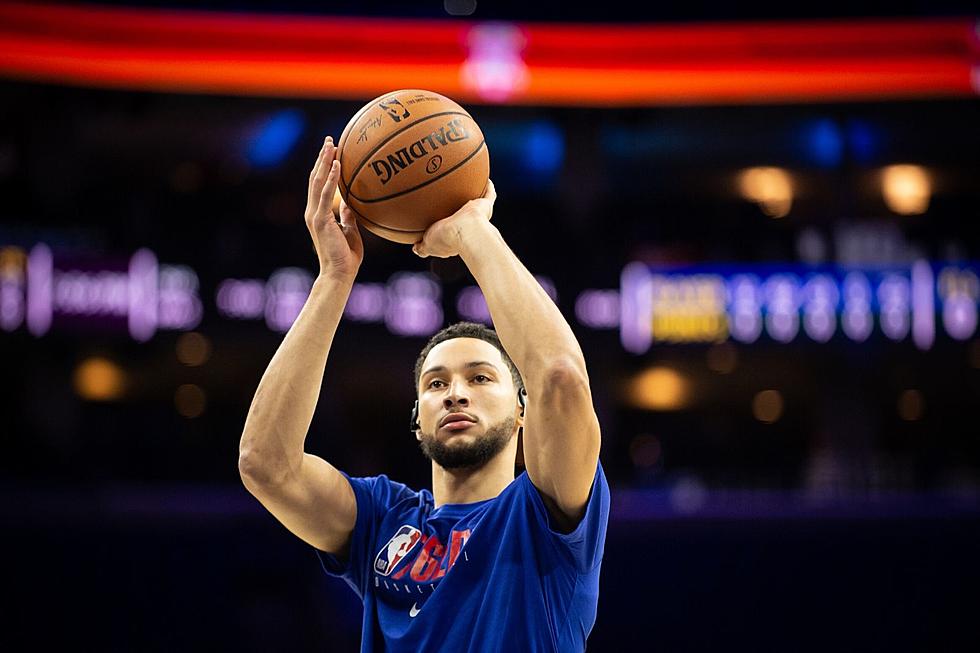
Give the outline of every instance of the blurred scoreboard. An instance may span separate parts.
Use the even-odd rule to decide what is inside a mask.
[[[848,341],[860,343],[877,336],[895,342],[908,341],[925,351],[941,336],[962,342],[977,333],[980,263],[939,263],[920,260],[903,267],[815,267],[796,265],[699,265],[666,267],[632,262],[624,268],[619,289],[586,288],[574,295],[574,319],[582,328],[619,332],[625,350],[640,355],[652,346],[726,341],[787,343]],[[187,265],[160,262],[153,251],[144,248],[128,256],[108,256],[102,253],[57,252],[43,242],[26,249],[14,246],[0,247],[0,333],[25,329],[38,338],[52,330],[115,332],[144,343],[160,331],[194,330],[211,316],[220,321],[260,323],[276,333],[287,331],[305,304],[314,280],[310,270],[293,267],[274,269],[267,278],[230,278],[200,281],[197,271]],[[479,286],[465,286],[449,297],[440,279],[427,271],[398,271],[385,280],[359,280],[353,287],[343,316],[347,321],[384,325],[393,335],[428,337],[453,318],[492,324],[491,314]],[[538,282],[559,306],[572,295],[547,276],[536,275]]]
[[[921,350],[930,349],[939,333],[956,340],[970,339],[977,330],[980,265],[973,263],[937,263],[920,260],[903,267],[856,267],[780,265],[663,267],[633,262],[624,268],[621,279],[621,343],[630,352],[641,354],[655,344],[702,343],[732,340],[748,344],[766,340],[779,344],[805,340],[821,344],[840,338],[860,343],[876,335],[898,342],[910,340]]]

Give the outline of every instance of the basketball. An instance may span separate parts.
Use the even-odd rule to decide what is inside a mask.
[[[489,158],[484,136],[474,119],[459,104],[437,93],[416,89],[392,91],[367,103],[350,120],[338,142],[338,157],[341,167],[338,191],[365,228],[379,236],[395,242],[411,244],[419,241],[430,224],[454,213],[468,201],[482,196],[486,189],[489,177]]]

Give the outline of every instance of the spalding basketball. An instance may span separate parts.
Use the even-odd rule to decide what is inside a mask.
[[[486,189],[489,177],[489,156],[482,131],[472,117],[457,103],[437,93],[417,89],[393,91],[369,102],[353,116],[340,137],[338,146],[341,169],[339,192],[365,228],[386,239],[401,243],[416,243],[431,223],[451,215],[468,201],[482,196]]]

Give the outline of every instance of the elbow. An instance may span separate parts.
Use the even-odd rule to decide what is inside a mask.
[[[593,415],[591,390],[584,363],[569,359],[565,361],[558,361],[547,367],[528,387],[528,399],[532,405],[545,411],[561,414],[581,414],[586,410]]]
[[[260,474],[258,463],[254,454],[243,449],[239,451],[238,465],[239,475],[245,485],[248,486],[251,480]]]
[[[588,396],[591,400],[591,395],[588,377],[584,360],[573,358],[563,358],[552,362],[545,368],[538,384],[542,397],[549,396],[559,397],[564,396],[577,397],[583,395]]]
[[[238,467],[240,477],[246,488],[253,492],[255,488],[275,486],[281,484],[286,478],[284,466],[272,464],[268,459],[250,447],[242,447],[239,454]]]
[[[257,485],[264,476],[262,467],[257,459],[255,454],[243,449],[239,452],[238,467],[240,477],[244,485],[250,490]]]

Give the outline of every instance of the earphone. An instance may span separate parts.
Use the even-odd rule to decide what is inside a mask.
[[[412,410],[410,424],[410,431],[414,433],[421,428],[418,422],[419,403],[416,399]],[[526,405],[526,398],[527,394],[525,389],[522,387],[518,393],[518,400],[521,407],[521,415],[523,418]]]

